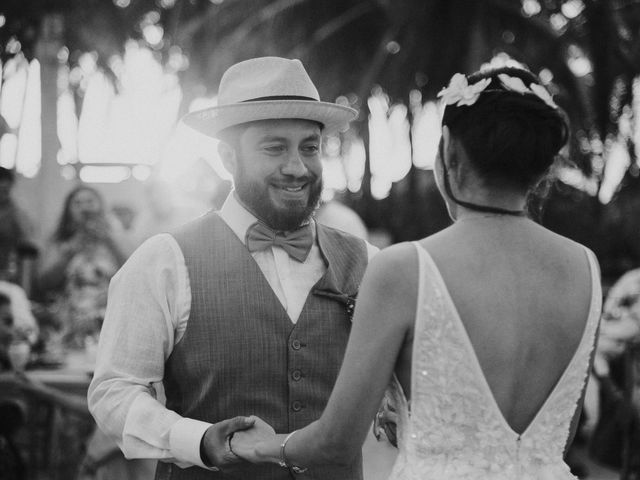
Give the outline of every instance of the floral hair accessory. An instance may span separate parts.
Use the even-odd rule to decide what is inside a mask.
[[[466,76],[460,73],[456,73],[451,79],[448,86],[439,92],[437,96],[442,98],[446,105],[452,105],[454,104],[458,106],[467,105],[473,105],[481,94],[491,82],[490,78],[484,79],[474,84],[469,85]]]
[[[549,106],[554,109],[558,108],[557,104],[553,100],[551,94],[547,90],[547,89],[542,86],[538,84],[534,83],[530,84],[530,88],[534,94],[542,100]]]
[[[492,79],[490,78],[485,78],[474,84],[469,85],[468,81],[465,75],[457,72],[451,79],[449,85],[438,93],[438,97],[443,99],[445,105],[468,106],[475,104],[481,93],[486,90]],[[515,92],[521,94],[531,94],[536,96],[551,108],[556,109],[558,108],[548,91],[542,86],[533,82],[527,87],[523,81],[519,78],[504,74],[499,74],[498,77],[505,90]]]
[[[508,90],[517,92],[521,94],[534,94],[541,100],[550,107],[556,110],[558,107],[547,90],[542,86],[535,83],[531,83],[528,88],[520,78],[510,76],[506,74],[499,74],[498,77],[504,87]]]
[[[505,89],[516,92],[521,94],[530,93],[531,92],[520,78],[510,76],[506,74],[499,74],[498,77]]]

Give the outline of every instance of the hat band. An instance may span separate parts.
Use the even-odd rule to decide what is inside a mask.
[[[259,101],[285,100],[292,100],[315,101],[320,101],[314,98],[304,96],[286,95],[281,96],[267,96],[254,98],[242,101],[241,103]]]

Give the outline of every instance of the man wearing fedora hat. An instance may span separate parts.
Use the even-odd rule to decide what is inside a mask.
[[[258,415],[280,432],[290,432],[320,418],[340,368],[350,329],[350,318],[361,277],[375,248],[360,239],[316,223],[312,217],[322,190],[320,152],[323,133],[344,129],[357,113],[348,107],[322,101],[300,61],[266,56],[238,63],[225,71],[219,87],[218,106],[188,114],[182,121],[196,130],[220,140],[218,150],[224,164],[234,177],[234,189],[218,212],[209,213],[171,233],[154,236],[142,245],[112,280],[95,373],[89,392],[89,406],[100,428],[115,438],[127,457],[160,458],[156,479],[236,478],[257,479],[317,478],[354,480],[362,477],[361,458],[351,465],[328,467],[300,474],[284,467],[242,464],[229,448],[232,432],[253,426],[253,419],[243,415]],[[163,384],[167,404],[156,401],[157,384]]]

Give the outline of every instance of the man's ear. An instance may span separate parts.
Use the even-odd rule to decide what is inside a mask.
[[[217,149],[218,149],[218,153],[226,170],[234,177],[235,177],[237,169],[237,157],[236,153],[235,148],[228,143],[224,141],[219,141]]]

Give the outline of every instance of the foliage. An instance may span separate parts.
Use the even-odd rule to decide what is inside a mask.
[[[12,35],[19,39],[28,58],[34,56],[42,17],[56,12],[65,18],[64,40],[70,51],[69,62],[76,62],[83,52],[95,51],[100,65],[108,72],[112,55],[122,52],[125,40],[132,38],[145,42],[144,27],[152,24],[163,28],[163,40],[151,46],[166,63],[177,47],[189,58],[189,68],[181,73],[185,106],[194,98],[215,92],[223,71],[234,62],[255,56],[276,55],[301,58],[318,85],[322,97],[331,101],[343,95],[362,112],[354,128],[366,139],[367,98],[375,85],[381,86],[393,102],[408,103],[410,91],[420,90],[423,100],[433,99],[455,72],[471,72],[501,52],[540,73],[571,120],[573,134],[568,160],[578,166],[586,176],[601,182],[609,144],[620,137],[631,157],[630,167],[617,197],[606,209],[596,199],[563,185],[552,191],[545,221],[561,230],[568,225],[562,214],[584,219],[574,224],[597,225],[596,231],[620,231],[625,223],[638,230],[638,224],[616,212],[635,212],[630,216],[637,219],[640,190],[633,135],[620,131],[621,120],[632,111],[632,83],[640,74],[640,0],[211,0],[4,0],[0,11],[6,18],[6,25],[0,29],[0,42],[6,45]],[[441,204],[436,200],[430,173],[413,169],[384,202],[373,201],[369,193],[365,176],[364,191],[346,197],[370,225],[392,230],[395,241],[430,233],[446,224]],[[602,241],[595,249],[612,256],[605,232],[592,235]],[[623,262],[640,264],[640,252],[628,254]],[[568,232],[580,238],[582,233]]]

